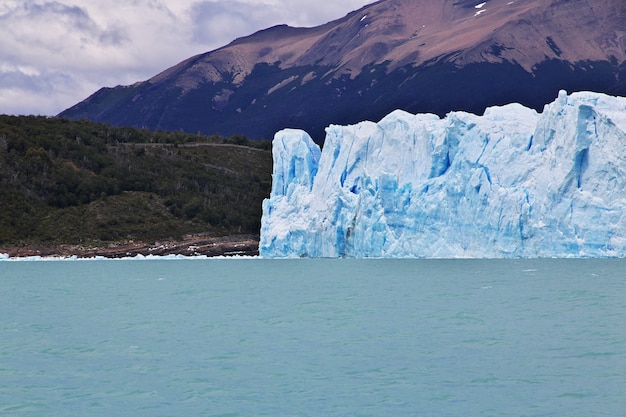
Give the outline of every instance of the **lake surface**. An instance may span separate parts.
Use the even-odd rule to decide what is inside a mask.
[[[335,260],[189,259],[185,260],[109,261],[0,262],[0,416],[131,416],[136,417],[247,416],[504,416],[623,417],[626,413],[626,260]]]

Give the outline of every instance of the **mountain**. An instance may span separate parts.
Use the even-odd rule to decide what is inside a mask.
[[[330,126],[322,152],[305,132],[291,129],[280,131],[273,142],[274,167],[271,197],[263,203],[260,252],[263,257],[417,257],[440,258],[474,257],[483,258],[546,257],[625,257],[626,250],[626,98],[587,92],[563,93],[541,113],[517,104],[488,108],[483,116],[451,111],[444,120],[433,114],[414,115],[396,110],[378,123],[364,122],[353,126]]]
[[[244,134],[253,139],[270,139],[276,131],[286,127],[306,129],[319,141],[323,139],[325,126],[379,119],[394,109],[402,109],[413,113],[428,112],[442,116],[455,109],[481,114],[486,107],[514,102],[539,110],[562,89],[569,91],[588,90],[626,96],[626,2],[620,0],[381,0],[336,20],[314,28],[273,27],[239,39],[222,48],[190,58],[144,82],[100,90],[84,101],[62,112],[59,116],[74,119],[84,118],[112,124],[223,135]]]

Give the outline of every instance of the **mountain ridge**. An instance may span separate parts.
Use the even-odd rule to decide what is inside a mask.
[[[320,142],[326,125],[355,123],[365,119],[378,119],[398,107],[413,113],[430,112],[442,115],[454,109],[480,113],[488,106],[516,101],[539,110],[563,88],[569,91],[590,90],[626,96],[626,4],[619,0],[611,0],[598,4],[583,0],[490,0],[486,1],[450,0],[440,1],[380,0],[321,26],[302,28],[278,25],[235,40],[222,48],[192,57],[138,84],[103,89],[58,115],[72,119],[83,118],[120,125],[205,133],[244,134],[254,139],[271,138],[274,132],[286,127],[304,128]]]

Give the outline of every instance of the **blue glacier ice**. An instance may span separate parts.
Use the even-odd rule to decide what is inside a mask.
[[[284,130],[277,133],[273,142],[274,171],[270,198],[263,202],[260,255],[267,258],[296,257],[381,257],[474,258],[555,257],[626,257],[626,98],[588,92],[562,93],[540,113],[517,104],[488,108],[482,116],[453,111],[442,119],[435,115],[394,111],[378,123],[364,122],[349,126],[330,125],[322,151],[304,131]]]

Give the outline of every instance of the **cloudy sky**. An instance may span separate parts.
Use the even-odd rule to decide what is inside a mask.
[[[189,57],[221,47],[234,39],[273,25],[285,23],[294,26],[314,26],[337,18],[374,1],[370,0],[0,0],[0,114],[27,114],[54,115],[84,99],[103,86],[125,85],[144,80]]]

